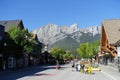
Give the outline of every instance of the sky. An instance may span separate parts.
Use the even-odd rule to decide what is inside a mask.
[[[55,24],[59,26],[65,26],[63,25],[69,26],[75,23],[77,23],[80,28],[83,28],[93,26],[101,26],[102,24],[102,20],[111,19],[120,19],[120,0],[0,0],[0,21],[7,20],[22,20],[25,28],[28,28],[29,31],[32,31],[42,26],[44,26],[48,24]]]

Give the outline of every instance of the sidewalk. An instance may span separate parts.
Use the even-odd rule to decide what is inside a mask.
[[[0,71],[0,75],[3,75],[6,74],[4,75],[17,72],[23,71],[30,70],[37,67],[38,66],[30,66],[28,67],[27,67],[19,69],[9,69]]]
[[[19,69],[9,69],[0,71],[0,77],[1,75],[5,75],[8,74],[6,75],[13,73],[25,71],[37,69],[38,67],[41,71],[47,68],[49,68],[50,65],[41,65],[39,66],[30,66]],[[41,68],[42,69],[40,69],[40,68]]]
[[[115,70],[118,71],[118,64],[113,63],[109,63],[106,65],[104,65],[102,66],[106,66]]]
[[[100,65],[101,69],[102,68],[101,72],[108,77],[109,77],[113,80],[120,80],[120,75],[119,77],[120,73],[116,67],[111,66],[111,64],[107,64],[109,65]]]

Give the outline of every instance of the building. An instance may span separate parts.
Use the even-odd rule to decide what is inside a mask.
[[[112,20],[103,20],[102,25],[102,27],[101,32],[102,30],[101,35],[101,56],[103,56],[107,55],[107,54],[112,56],[113,58],[117,58],[118,57],[117,50],[117,46],[120,46],[119,43],[120,45],[120,34],[119,36],[120,32],[120,19],[116,19]]]
[[[3,42],[4,30],[4,26],[0,25],[0,57],[2,57],[2,56],[3,50],[2,52],[4,44]]]
[[[33,64],[31,64],[32,65],[35,64],[35,65],[43,64],[43,54],[42,54],[42,47],[43,47],[43,43],[40,42],[38,39],[37,34],[33,34],[34,36],[33,37],[34,40],[35,40],[34,49],[30,54],[31,57],[32,57],[32,60],[31,61],[33,62]],[[33,61],[32,61],[33,60]]]
[[[4,32],[4,26],[0,25],[0,70],[4,69],[3,68],[3,63],[2,65],[3,61],[3,50],[4,44],[3,40]]]
[[[5,32],[9,32],[7,31],[11,28],[9,27],[19,27],[20,29],[24,29],[24,26],[22,20],[3,20],[5,21],[0,21],[0,25],[4,26],[5,30]]]
[[[16,62],[13,62],[14,61],[14,58],[13,57],[11,57],[11,54],[13,54],[12,52],[11,53],[9,51],[11,51],[10,49],[9,51],[5,50],[5,47],[7,47],[8,43],[7,43],[8,41],[5,41],[5,38],[7,38],[8,37],[8,32],[11,27],[19,27],[20,29],[24,29],[23,23],[22,20],[4,20],[4,21],[0,21],[0,35],[4,36],[4,40],[3,40],[3,46],[1,47],[3,51],[4,50],[2,54],[2,57],[4,57],[2,58],[2,61],[4,61],[2,62],[2,66],[4,65],[5,66],[5,64],[4,63],[6,63],[7,68],[9,66],[10,67],[12,68],[14,66],[14,64],[16,64]],[[5,52],[7,52],[9,54],[6,56]],[[4,30],[3,30],[4,29]],[[12,49],[12,48],[11,48]],[[3,62],[4,62],[4,63]],[[7,66],[8,65],[8,66]]]

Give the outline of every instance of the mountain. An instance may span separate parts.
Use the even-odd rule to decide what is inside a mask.
[[[79,46],[80,43],[89,42],[90,42],[100,39],[101,29],[101,27],[99,26],[95,26],[84,28],[79,28],[77,24],[74,24],[70,26],[60,26],[53,24],[48,24],[48,25],[40,27],[40,28],[34,30],[33,32],[35,35],[36,33],[40,42],[50,45],[48,46],[51,47],[60,47],[65,49],[69,49],[70,50]]]
[[[60,40],[65,38],[66,36],[67,38],[67,35],[77,31],[80,29],[77,27],[77,24],[74,24],[70,27],[65,26],[59,27],[57,26],[59,25],[49,24],[48,25],[41,27],[33,31],[34,34],[37,34],[38,38],[41,42],[46,43],[52,44]]]

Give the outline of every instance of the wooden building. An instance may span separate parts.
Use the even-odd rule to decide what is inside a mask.
[[[102,30],[101,35],[101,56],[104,56],[106,51],[108,53],[111,55],[115,58],[116,57],[117,59],[117,48],[116,50],[117,46],[120,46],[119,43],[120,45],[120,19],[116,19],[114,20],[103,20],[102,25],[102,27],[101,32]]]

